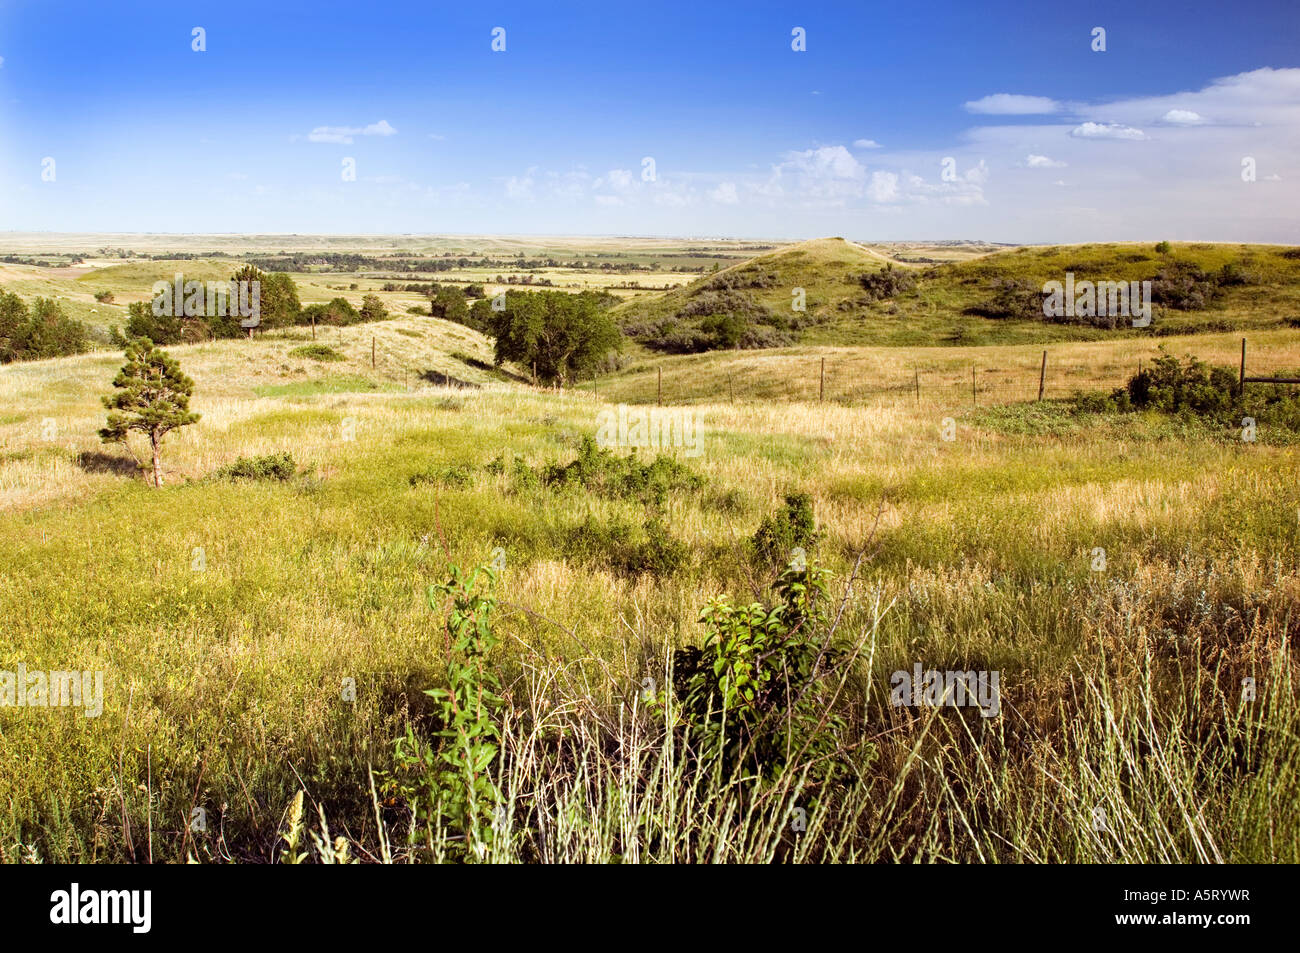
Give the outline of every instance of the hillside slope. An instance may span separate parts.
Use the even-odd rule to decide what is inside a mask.
[[[653,350],[675,353],[688,353],[727,347],[768,347],[793,343],[804,329],[830,319],[862,295],[861,275],[887,268],[887,259],[875,252],[837,237],[805,242],[765,254],[727,268],[658,297],[630,301],[614,311],[629,338]]]
[[[761,256],[658,297],[630,302],[615,310],[628,336],[644,348],[663,353],[690,353],[720,349],[803,345],[938,346],[992,346],[1285,328],[1300,324],[1300,250],[1276,246],[1201,243],[1169,245],[1116,243],[1009,249],[969,260],[923,267],[891,262],[877,252],[840,239],[820,239]],[[1047,281],[1064,281],[1069,273],[1077,280],[1152,281],[1154,316],[1151,328],[1134,329],[1127,322],[1051,321],[1042,317],[1042,288]],[[791,309],[797,287],[805,290],[806,311]]]

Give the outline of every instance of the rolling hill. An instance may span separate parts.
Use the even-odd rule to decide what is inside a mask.
[[[667,354],[791,345],[976,346],[1107,340],[1125,336],[1158,336],[1289,327],[1300,322],[1300,250],[1276,246],[1207,243],[1173,244],[1159,251],[1155,245],[1116,243],[1012,249],[958,262],[919,267],[837,238],[825,238],[788,247],[731,267],[660,296],[624,303],[615,312],[627,335],[642,348]],[[1042,286],[1049,280],[1063,281],[1069,272],[1078,280],[1152,281],[1156,314],[1151,328],[1106,327],[1091,323],[1047,321],[1041,314]],[[805,310],[794,310],[798,288],[803,290]]]

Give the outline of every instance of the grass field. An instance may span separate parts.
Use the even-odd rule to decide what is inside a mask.
[[[1263,429],[1255,442],[1151,413],[1057,421],[1072,392],[1116,388],[1161,345],[1235,367],[1241,333],[1049,342],[1048,401],[1035,405],[1042,342],[980,346],[818,346],[635,359],[623,372],[565,393],[530,388],[507,369],[490,371],[491,341],[459,325],[413,316],[318,333],[343,361],[294,356],[308,330],[168,349],[197,384],[192,406],[203,419],[166,440],[166,487],[146,487],[129,455],[95,437],[120,353],[104,352],[0,368],[0,668],[103,670],[104,714],[90,719],[75,709],[0,709],[0,859],[9,861],[218,860],[456,860],[473,838],[486,860],[687,861],[1300,862],[1300,728],[1291,622],[1300,601],[1300,470],[1290,438]],[[848,775],[831,787],[800,757],[777,780],[719,780],[674,743],[673,718],[641,698],[645,678],[664,686],[670,652],[705,640],[699,611],[715,596],[768,601],[772,567],[757,568],[747,548],[761,522],[792,492],[809,494],[821,535],[807,559],[828,569],[840,647],[851,657],[837,695]],[[501,807],[490,838],[420,824],[384,781],[399,773],[392,743],[408,729],[431,739],[436,707],[423,690],[447,683],[445,616],[426,602],[426,588],[458,566],[486,563],[504,552],[490,665],[504,684],[500,752],[489,770]],[[602,409],[655,402],[661,366],[664,402],[694,416],[701,453],[666,450],[703,481],[651,503],[632,495],[528,482],[508,464],[566,464],[597,431]],[[923,667],[1001,672],[1002,713],[889,705],[891,672]],[[1248,323],[1253,372],[1300,366],[1300,332]],[[290,480],[234,481],[212,477],[240,457],[288,451],[300,472]],[[651,523],[685,546],[681,561],[642,573],[627,569],[622,554],[649,541]],[[148,275],[117,271],[124,296]]]

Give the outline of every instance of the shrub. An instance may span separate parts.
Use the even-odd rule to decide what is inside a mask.
[[[461,464],[432,470],[427,470],[413,475],[409,478],[409,482],[412,487],[428,484],[435,484],[450,488],[464,488],[470,484],[474,470],[469,466]]]
[[[592,565],[610,569],[624,576],[650,575],[655,578],[666,578],[685,568],[689,562],[689,549],[685,543],[673,537],[657,518],[651,518],[642,529],[617,518],[603,524],[590,515],[566,533],[562,547],[567,557]]]
[[[796,546],[810,552],[815,547],[821,535],[816,529],[811,496],[805,493],[795,493],[786,496],[784,506],[774,514],[764,518],[751,540],[752,551],[755,562],[761,566],[770,567],[785,564],[790,558]]]
[[[575,459],[567,464],[547,466],[540,475],[543,483],[550,487],[559,488],[578,486],[602,496],[618,498],[633,498],[647,504],[662,505],[670,491],[695,490],[703,486],[703,478],[672,457],[659,455],[648,464],[641,463],[634,454],[624,457],[617,456],[608,450],[599,448],[593,438],[584,435]]]
[[[217,479],[237,479],[261,481],[286,481],[293,477],[297,471],[295,460],[290,452],[275,453],[251,457],[240,456],[236,461],[216,471],[212,476]]]
[[[1155,245],[1154,249],[1157,254],[1168,254],[1172,252],[1172,247],[1170,243],[1162,240]]]
[[[896,297],[897,295],[914,289],[916,281],[913,275],[905,271],[893,269],[892,264],[886,264],[885,268],[876,272],[868,272],[859,276],[859,282],[866,292],[867,300],[874,301]]]
[[[110,291],[102,290],[94,293],[94,297],[97,302],[107,304],[114,302],[114,294]]]
[[[699,617],[709,630],[704,645],[675,651],[671,660],[674,694],[679,701],[678,722],[704,768],[716,768],[726,779],[741,775],[777,779],[797,754],[801,764],[810,765],[813,782],[830,780],[845,767],[838,738],[847,726],[843,717],[832,709],[832,678],[844,662],[844,654],[831,648],[824,607],[827,572],[814,566],[790,566],[781,574],[774,588],[778,603],[770,608],[758,603],[734,606],[726,597],[710,601]],[[870,753],[858,751],[859,760]]]
[[[320,344],[308,344],[291,349],[288,353],[289,356],[299,357],[322,362],[335,362],[347,360],[344,355],[328,345]]]
[[[490,622],[497,603],[491,592],[497,577],[489,566],[478,567],[467,577],[453,564],[447,582],[428,586],[427,604],[438,613],[447,599],[452,601],[445,623],[448,686],[424,691],[439,705],[438,728],[432,744],[417,736],[408,722],[405,735],[394,744],[394,770],[384,783],[384,791],[399,796],[409,807],[417,824],[429,830],[450,826],[458,837],[460,859],[468,861],[483,860],[499,833],[499,825],[495,823],[502,797],[493,780],[493,770],[501,749],[500,719],[504,703],[499,680],[487,659],[500,642]],[[487,595],[475,591],[480,575],[487,580]]]

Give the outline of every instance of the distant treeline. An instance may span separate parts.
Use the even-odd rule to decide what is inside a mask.
[[[81,264],[85,260],[79,256],[72,256],[65,260],[52,262],[44,259],[38,259],[28,256],[7,255],[0,258],[0,262],[8,264],[17,264],[44,267],[69,267],[74,264]]]
[[[83,353],[90,349],[90,332],[85,324],[67,317],[56,300],[37,297],[29,307],[18,295],[0,291],[0,363],[48,358]]]

